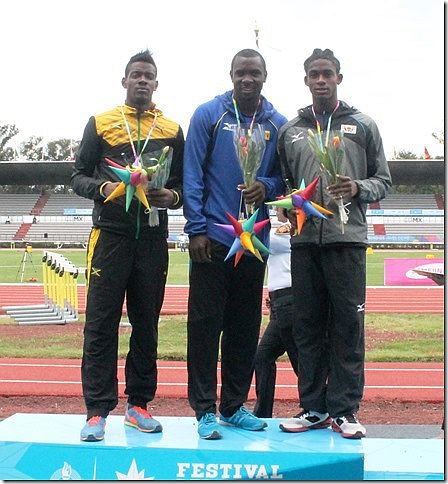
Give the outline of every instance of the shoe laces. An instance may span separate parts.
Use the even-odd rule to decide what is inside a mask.
[[[87,423],[88,423],[89,426],[95,426],[99,424],[101,420],[102,417],[100,416],[94,416],[90,418]]]
[[[311,415],[309,410],[303,410],[302,411],[293,417],[294,418],[300,418],[304,417],[305,418]]]
[[[129,408],[129,410],[133,409],[134,410],[140,415],[145,418],[149,419],[153,417],[151,415],[147,410],[147,409],[137,406],[133,406]]]
[[[215,414],[211,413],[208,413],[204,415],[201,420],[202,420],[204,424],[216,423],[216,418]]]
[[[255,416],[252,413],[243,406],[241,408],[240,406],[239,412],[246,414],[252,417]]]
[[[344,419],[349,423],[356,424],[359,422],[353,414],[347,414],[349,415],[345,415],[342,417],[338,417]]]

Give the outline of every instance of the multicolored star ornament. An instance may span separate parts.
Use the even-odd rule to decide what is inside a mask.
[[[231,223],[231,225],[223,224],[215,224],[230,235],[236,237],[225,259],[226,261],[235,254],[234,266],[236,267],[242,256],[246,250],[253,254],[263,263],[263,259],[259,251],[269,254],[269,250],[256,236],[270,221],[268,218],[259,222],[255,222],[259,209],[257,209],[248,220],[238,220],[229,213],[225,212],[227,217]]]
[[[105,158],[113,172],[120,178],[121,182],[105,200],[104,203],[126,194],[126,212],[128,210],[134,194],[140,202],[150,211],[150,207],[143,187],[148,183],[148,175],[145,169],[141,165],[133,166],[127,165],[125,168],[109,159]]]
[[[164,164],[169,148],[167,145],[162,151],[159,159],[153,159],[158,162],[153,166],[144,168],[138,158],[134,162],[132,165],[122,166],[108,158],[104,158],[113,172],[114,171],[121,180],[120,184],[114,190],[104,201],[104,203],[126,194],[126,212],[128,210],[134,195],[150,212],[152,210],[145,193],[145,189],[152,175],[158,168]]]
[[[315,216],[320,218],[327,219],[326,215],[332,215],[332,212],[310,200],[316,191],[318,182],[320,177],[316,177],[310,184],[305,187],[304,181],[302,180],[300,188],[292,191],[288,196],[280,197],[275,201],[271,202],[266,202],[267,205],[279,206],[288,210],[295,207],[296,211],[296,217],[297,225],[296,234],[300,234],[307,217]]]

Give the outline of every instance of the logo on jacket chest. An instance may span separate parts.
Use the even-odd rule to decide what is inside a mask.
[[[294,142],[299,141],[305,138],[305,133],[302,131],[300,131],[296,134],[291,136],[291,144],[296,143]]]
[[[355,135],[357,131],[357,126],[355,125],[350,125],[342,124],[341,127],[341,132],[347,134],[351,134]]]

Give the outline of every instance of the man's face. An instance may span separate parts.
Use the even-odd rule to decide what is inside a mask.
[[[326,59],[318,59],[311,62],[307,74],[304,79],[306,84],[309,88],[314,100],[332,100],[337,99],[337,86],[342,82],[342,74],[337,74],[336,69],[333,63]]]
[[[232,80],[234,88],[234,96],[237,102],[258,101],[264,83],[267,75],[260,56],[255,57],[236,57],[234,61],[230,76]]]
[[[122,79],[122,85],[127,91],[126,103],[134,107],[148,107],[151,102],[153,93],[157,88],[158,84],[156,77],[157,75],[155,66],[152,64],[144,62],[136,62],[131,65],[127,77]]]

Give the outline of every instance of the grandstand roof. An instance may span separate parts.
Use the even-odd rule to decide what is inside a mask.
[[[0,185],[66,185],[70,184],[70,179],[73,168],[74,161],[30,161],[14,160],[12,161],[0,161]],[[388,162],[392,176],[393,184],[408,185],[428,185],[445,184],[445,160],[389,160]]]

